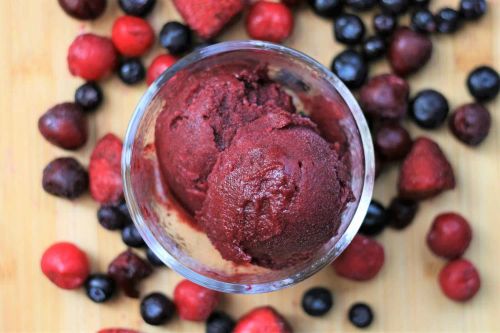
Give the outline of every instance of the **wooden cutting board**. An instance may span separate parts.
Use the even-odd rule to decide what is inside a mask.
[[[92,23],[81,23],[66,16],[54,0],[1,0],[0,8],[0,332],[94,332],[103,327],[117,326],[137,329],[143,332],[204,332],[204,325],[175,320],[162,328],[145,325],[139,315],[139,302],[121,295],[106,305],[95,305],[80,291],[67,292],[56,288],[40,273],[39,260],[44,249],[55,241],[73,241],[89,253],[94,271],[104,271],[113,257],[124,249],[118,234],[105,231],[96,221],[97,205],[87,196],[74,202],[53,198],[41,190],[41,173],[44,166],[55,157],[73,155],[86,165],[95,140],[110,131],[123,136],[128,121],[146,86],[127,87],[115,77],[103,83],[106,103],[90,120],[90,139],[85,148],[75,153],[66,152],[46,143],[37,130],[37,118],[53,104],[73,99],[74,90],[82,81],[69,75],[65,59],[68,46],[79,32],[88,31],[109,35],[114,18],[121,14],[115,0],[111,0],[104,17]],[[454,166],[458,180],[457,189],[423,204],[414,224],[403,232],[388,230],[378,238],[385,246],[387,260],[381,274],[370,283],[354,283],[336,277],[329,267],[297,286],[275,293],[253,296],[225,295],[222,308],[237,317],[255,306],[272,304],[289,319],[297,333],[357,331],[346,319],[346,311],[353,302],[362,301],[372,304],[376,318],[369,331],[462,332],[500,332],[500,229],[498,218],[500,199],[500,98],[487,105],[493,114],[493,128],[486,142],[476,149],[466,147],[454,139],[446,128],[427,133],[440,143]],[[478,64],[490,64],[500,71],[500,2],[492,0],[486,17],[479,22],[469,24],[455,36],[434,36],[435,51],[429,64],[409,81],[413,92],[423,88],[436,88],[447,96],[452,107],[471,100],[464,83],[467,73]],[[437,275],[444,262],[431,254],[423,241],[432,219],[436,214],[448,210],[458,211],[471,220],[475,237],[465,256],[478,266],[482,277],[482,287],[477,297],[467,304],[457,304],[445,298],[439,290]],[[286,44],[312,56],[327,66],[342,47],[333,41],[331,22],[314,16],[306,7],[297,12],[295,32]],[[335,304],[328,316],[318,319],[307,318],[299,306],[304,289],[318,285],[327,286],[335,292]],[[166,268],[157,272],[143,285],[142,292],[160,291],[170,295],[180,276]],[[150,19],[157,32],[165,21],[180,19],[170,0],[160,0]],[[376,183],[375,197],[386,204],[395,193],[395,166]],[[245,39],[246,35],[240,20],[219,39]],[[445,5],[456,7],[459,0],[434,0],[433,10]],[[387,65],[383,60],[372,69],[372,73],[387,72]],[[146,57],[145,64],[161,51],[158,47]],[[412,125],[408,125],[414,137],[424,133]]]

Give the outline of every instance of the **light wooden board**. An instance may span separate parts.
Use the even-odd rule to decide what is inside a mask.
[[[102,327],[117,326],[133,328],[146,332],[204,332],[204,326],[176,320],[164,327],[156,328],[143,323],[138,312],[139,302],[120,296],[108,304],[99,306],[90,302],[81,291],[69,292],[57,289],[44,278],[39,268],[39,259],[44,249],[55,241],[65,240],[77,243],[90,254],[93,271],[105,270],[110,260],[124,249],[119,236],[100,228],[95,217],[97,206],[88,196],[73,203],[46,195],[41,188],[41,172],[46,163],[58,156],[74,155],[86,165],[95,139],[111,131],[122,136],[136,103],[147,86],[126,87],[116,77],[104,82],[105,105],[90,121],[90,139],[85,148],[73,154],[58,149],[44,141],[37,130],[37,118],[49,107],[56,103],[72,99],[74,90],[82,81],[70,76],[66,67],[66,49],[73,39],[81,30],[108,34],[114,18],[120,14],[116,1],[112,0],[103,18],[93,23],[81,23],[65,16],[54,0],[1,0],[0,8],[0,332],[93,332]],[[500,225],[498,219],[500,196],[500,99],[488,104],[494,119],[492,131],[485,143],[476,149],[470,149],[457,142],[445,128],[428,133],[440,143],[454,166],[458,180],[457,189],[423,204],[414,224],[404,232],[387,231],[379,239],[385,245],[387,261],[380,275],[370,283],[355,283],[337,278],[329,267],[296,287],[274,293],[254,296],[225,295],[222,307],[236,317],[258,305],[272,304],[289,319],[297,332],[345,332],[356,331],[346,319],[346,310],[354,301],[365,301],[372,305],[377,317],[370,331],[461,332],[483,332],[500,331]],[[457,35],[434,37],[435,51],[430,62],[424,70],[410,79],[412,91],[427,87],[437,88],[449,98],[452,107],[471,100],[463,83],[467,74],[476,64],[491,64],[500,70],[500,4],[493,0],[488,15],[477,24],[470,24]],[[465,256],[477,264],[483,279],[481,291],[474,300],[466,304],[455,304],[442,296],[437,283],[437,275],[444,262],[430,254],[424,243],[425,234],[433,217],[444,210],[455,210],[469,218],[474,228],[474,239]],[[305,52],[327,65],[341,47],[332,40],[331,22],[317,18],[305,8],[298,13],[295,34],[286,44]],[[330,314],[320,319],[311,319],[305,316],[299,305],[303,290],[316,285],[325,285],[335,291],[335,305]],[[143,293],[158,290],[170,295],[180,276],[164,269],[144,284]],[[395,194],[396,167],[377,181],[375,197],[385,203]],[[169,0],[161,0],[151,18],[157,32],[165,21],[180,18]],[[220,39],[246,38],[241,21]],[[433,9],[446,4],[456,7],[458,0],[434,0]],[[388,66],[382,61],[372,72],[385,72]],[[147,57],[146,63],[161,50],[157,49]],[[413,126],[409,126],[414,135],[422,133]]]

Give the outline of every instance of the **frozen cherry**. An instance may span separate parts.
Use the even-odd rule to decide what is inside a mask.
[[[118,207],[111,205],[104,205],[99,208],[97,215],[100,225],[109,230],[121,230],[127,225],[131,223],[131,220],[118,209]]]
[[[463,302],[469,300],[477,293],[480,288],[480,276],[477,270],[473,264],[467,260],[463,259],[456,259],[456,260],[449,262],[441,271],[439,275],[439,280],[440,286],[444,294],[449,298],[455,301]]]
[[[141,17],[148,15],[153,9],[156,3],[156,0],[119,0],[118,2],[120,7],[126,14]]]
[[[350,308],[348,314],[349,319],[351,323],[355,326],[359,328],[366,328],[372,323],[373,319],[373,313],[371,309],[367,304],[363,303],[354,303]]]
[[[334,21],[334,35],[336,40],[341,43],[349,45],[355,45],[359,43],[363,38],[366,30],[363,22],[358,15],[351,14],[345,13],[336,17]]]
[[[191,30],[187,26],[175,21],[171,21],[166,23],[162,28],[160,32],[159,39],[161,46],[165,48],[172,54],[176,55],[188,51],[191,46],[192,38]]]
[[[460,5],[459,12],[462,17],[467,20],[477,20],[485,14],[487,10],[487,4],[486,0],[461,0]]]
[[[62,9],[70,16],[77,19],[82,20],[93,20],[97,18],[102,15],[106,8],[107,0],[57,0]]]
[[[332,294],[329,289],[322,287],[315,287],[310,289],[305,292],[302,298],[302,307],[305,312],[309,315],[315,317],[322,316],[329,312],[333,304],[333,299]]]
[[[421,90],[412,100],[409,110],[410,117],[414,120],[416,124],[425,129],[434,129],[440,127],[445,121],[449,111],[449,106],[446,98],[440,93],[431,89]]]
[[[388,57],[390,64],[394,72],[399,75],[405,76],[417,71],[425,65],[429,60],[432,54],[432,41],[427,35],[416,32],[404,27],[397,29],[389,46]]]
[[[343,5],[343,0],[307,0],[310,6],[316,14],[323,17],[331,18],[341,13]]]
[[[373,137],[374,144],[377,151],[384,159],[391,161],[399,160],[405,157],[410,150],[412,145],[412,140],[407,130],[398,123],[396,122],[382,123],[374,132]]]
[[[376,33],[382,36],[390,36],[394,31],[397,25],[397,21],[396,17],[390,14],[386,13],[382,13],[375,15],[373,18],[373,27]]]
[[[133,85],[138,83],[144,79],[146,74],[145,69],[140,59],[136,58],[130,58],[132,59],[127,59],[122,62],[119,68],[118,73],[120,78],[125,84],[129,85]]]
[[[365,39],[362,44],[362,52],[365,59],[370,60],[374,60],[379,58],[385,54],[386,50],[386,43],[383,37],[378,35],[374,35],[376,36],[371,36]]]
[[[145,19],[133,16],[125,15],[116,19],[112,28],[112,40],[115,47],[123,56],[130,57],[138,57],[143,55],[150,49],[154,42],[155,35],[151,26]]]
[[[254,39],[263,40],[278,43],[280,43],[290,36],[294,27],[294,20],[293,15],[289,7],[281,3],[277,3],[265,1],[258,1],[252,5],[246,19],[246,30],[250,37]]]
[[[435,16],[437,27],[436,25],[436,30],[441,33],[452,33],[458,30],[461,22],[459,13],[455,10],[451,8],[446,7],[439,10]]]
[[[71,157],[67,157],[65,158],[58,158],[52,161],[44,168],[43,173],[42,184],[43,188],[46,192],[56,196],[71,199],[75,199],[87,191],[89,182],[88,173],[80,163],[75,159]]]
[[[372,236],[379,234],[382,232],[387,224],[387,214],[386,210],[382,204],[375,200],[372,200],[368,208],[368,210],[359,231],[362,234]]]
[[[454,136],[462,142],[468,145],[474,146],[478,145],[488,136],[491,126],[491,116],[489,111],[483,106],[477,103],[469,103],[471,104],[466,104],[456,109],[450,117],[449,122],[449,127]]]
[[[467,82],[467,86],[469,91],[474,98],[479,101],[488,101],[494,99],[498,95],[500,88],[500,77],[498,73],[492,68],[488,66],[481,66],[476,68],[468,75]]]
[[[83,285],[89,273],[89,263],[86,254],[74,244],[67,242],[60,242],[52,245],[46,249],[41,258],[41,268],[43,273],[49,280],[62,289],[76,289]]]
[[[146,79],[147,84],[150,85],[166,70],[174,64],[177,60],[177,58],[169,54],[163,54],[154,58],[147,70]]]
[[[84,111],[89,112],[94,111],[102,104],[103,98],[103,94],[101,88],[94,82],[87,82],[76,89],[74,98],[76,104],[80,106]]]
[[[467,220],[460,215],[455,213],[444,213],[439,215],[435,218],[427,235],[427,243],[432,252],[437,255],[449,259],[453,259],[462,256],[465,251],[468,247],[472,238],[472,230]]]
[[[137,248],[142,247],[146,244],[145,243],[143,239],[135,225],[133,223],[126,225],[122,230],[121,234],[122,238],[122,241],[128,246]]]
[[[108,266],[108,273],[116,282],[128,297],[136,298],[140,295],[137,289],[137,284],[143,279],[152,274],[152,267],[140,257],[130,250],[127,250],[116,257]]]
[[[87,279],[85,283],[85,287],[87,296],[93,301],[97,303],[101,303],[105,302],[110,299],[113,295],[115,291],[115,283],[113,279],[107,275],[103,274],[91,274]]]
[[[389,226],[395,229],[400,230],[404,229],[411,224],[415,217],[419,207],[418,201],[396,197],[391,202],[387,210],[388,220]]]
[[[347,49],[338,54],[333,60],[331,65],[331,69],[334,74],[338,76],[341,81],[348,87],[352,89],[359,88],[365,81],[368,74],[368,68],[362,55],[356,51],[351,49]]]
[[[88,128],[87,119],[84,114],[81,107],[74,103],[67,102],[65,103],[58,104],[51,108],[39,118],[38,127],[41,134],[51,143],[61,148],[71,150],[75,150],[81,147],[87,142],[88,134]]]
[[[140,312],[142,317],[145,322],[149,324],[154,326],[161,325],[167,322],[172,319],[175,313],[175,305],[167,296],[163,294],[158,292],[154,292],[144,297],[141,302],[140,307]]]
[[[436,29],[436,23],[434,15],[426,8],[421,8],[412,13],[411,19],[411,27],[415,30],[424,33],[433,33]]]
[[[394,15],[400,15],[407,11],[409,7],[409,0],[379,0],[379,4],[383,11],[387,12]]]
[[[229,315],[223,312],[219,311],[214,311],[208,318],[206,322],[206,328],[205,333],[232,333],[236,323]]]

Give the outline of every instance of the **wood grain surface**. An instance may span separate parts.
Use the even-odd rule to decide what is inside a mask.
[[[39,267],[40,255],[52,242],[64,240],[75,242],[89,253],[93,271],[104,271],[112,258],[124,249],[119,236],[100,227],[96,219],[97,206],[88,196],[72,202],[46,195],[41,188],[41,173],[44,166],[55,157],[73,155],[87,166],[90,152],[96,139],[109,132],[123,136],[128,121],[146,85],[127,87],[116,76],[104,82],[105,104],[90,120],[90,139],[85,148],[75,153],[66,152],[46,143],[37,130],[37,118],[49,107],[56,103],[72,100],[75,89],[82,81],[69,75],[65,59],[68,46],[79,32],[88,31],[109,35],[113,19],[121,14],[115,0],[111,0],[104,16],[94,23],[78,22],[65,15],[54,0],[1,0],[0,8],[0,332],[96,332],[99,328],[116,326],[134,328],[144,332],[204,332],[204,325],[176,320],[162,327],[147,326],[139,316],[139,301],[121,295],[106,305],[95,305],[80,291],[69,292],[58,289],[43,276]],[[357,332],[347,319],[346,311],[354,301],[363,301],[372,305],[377,317],[368,331],[407,332],[500,332],[500,224],[498,220],[500,189],[500,98],[487,105],[493,116],[493,128],[487,140],[477,149],[468,148],[454,139],[446,128],[426,133],[439,142],[454,166],[458,181],[457,188],[423,204],[413,225],[403,232],[388,230],[379,239],[386,248],[386,263],[380,275],[369,283],[353,283],[337,277],[329,267],[301,284],[283,291],[255,296],[225,295],[222,308],[237,317],[257,305],[272,304],[288,318],[297,332]],[[494,0],[487,15],[479,22],[469,24],[455,36],[434,36],[435,48],[431,61],[421,72],[409,78],[413,92],[423,88],[436,88],[447,96],[452,107],[471,100],[464,83],[467,73],[477,64],[491,64],[500,70],[500,4]],[[434,215],[447,210],[458,211],[471,220],[474,232],[472,244],[465,256],[476,264],[482,276],[482,287],[476,298],[465,304],[457,304],[445,298],[439,290],[437,275],[444,262],[431,254],[425,245],[425,236]],[[330,21],[318,18],[304,6],[297,14],[295,32],[286,44],[305,52],[326,65],[343,47],[333,41]],[[299,307],[303,290],[316,285],[328,286],[335,292],[335,306],[327,316],[317,319],[308,318]],[[142,292],[160,291],[170,295],[180,276],[168,269],[159,270],[142,287]],[[150,19],[157,32],[167,20],[180,19],[170,0],[160,0]],[[377,181],[375,197],[386,204],[395,193],[396,167]],[[222,36],[221,40],[247,38],[240,20]],[[432,8],[437,9],[444,5],[457,6],[459,0],[433,0]],[[372,68],[372,74],[387,71],[387,64],[383,61]],[[145,58],[146,64],[161,51],[158,47]],[[413,136],[424,133],[409,124]]]

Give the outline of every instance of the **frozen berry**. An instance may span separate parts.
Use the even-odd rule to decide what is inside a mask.
[[[246,19],[246,30],[249,36],[254,39],[263,40],[278,43],[280,43],[290,36],[294,27],[294,19],[291,10],[285,4],[265,1],[259,1],[252,5]]]
[[[132,221],[131,215],[126,203],[125,200],[122,200],[117,206],[118,210],[130,221]]]
[[[343,0],[307,0],[310,6],[317,15],[328,18],[332,18],[341,13],[343,5]]]
[[[131,222],[127,217],[121,213],[117,206],[109,205],[104,205],[99,208],[97,215],[100,225],[109,230],[119,230],[123,229],[127,225],[131,223]]]
[[[117,55],[111,39],[95,35],[96,34],[87,33],[78,36],[72,43],[69,48],[67,58],[68,65],[71,75],[78,76],[86,80],[93,81],[101,79],[112,73],[117,63]]]
[[[146,79],[147,84],[150,85],[166,70],[174,64],[177,60],[177,58],[169,54],[163,54],[154,58],[147,70]]]
[[[476,68],[468,75],[467,82],[467,86],[471,94],[476,100],[481,101],[488,101],[494,99],[498,95],[500,88],[500,77],[498,73],[492,68],[487,66],[481,66]]]
[[[434,15],[426,8],[421,8],[412,13],[411,20],[411,25],[413,29],[419,32],[426,33],[433,33],[436,29],[436,23]]]
[[[415,7],[420,8],[425,8],[429,6],[430,0],[410,0],[410,4]]]
[[[472,263],[464,259],[456,259],[456,260],[449,262],[441,271],[439,275],[439,282],[442,290],[447,297],[455,301],[463,302],[469,300],[477,293],[480,288],[480,277],[478,272]]]
[[[341,43],[349,45],[355,45],[359,43],[363,38],[366,30],[363,22],[359,16],[352,14],[344,13],[336,17],[334,21],[334,35],[336,40]]]
[[[331,292],[327,288],[321,287],[316,287],[310,289],[305,292],[302,298],[302,308],[308,315],[313,316],[322,316],[329,312],[333,304],[333,300]]]
[[[370,60],[375,60],[381,57],[385,54],[386,50],[386,43],[383,37],[378,35],[374,35],[376,36],[371,36],[365,39],[362,44],[362,52],[365,59]]]
[[[469,103],[461,106],[454,111],[449,120],[449,128],[456,138],[465,144],[473,146],[478,145],[488,136],[491,126],[491,116],[489,111],[483,106],[477,103]]]
[[[130,58],[132,59],[127,59],[121,62],[118,72],[120,78],[125,84],[129,85],[133,85],[138,83],[144,79],[146,75],[145,69],[140,59],[136,58]]]
[[[399,160],[405,157],[411,148],[412,140],[407,130],[398,123],[396,122],[391,122],[387,123],[384,123],[378,127],[373,134],[373,139],[375,148],[380,155],[385,159],[391,161]]]
[[[148,260],[153,266],[160,267],[164,267],[165,265],[149,247],[146,250],[146,256]]]
[[[460,26],[460,18],[459,13],[455,10],[451,8],[446,7],[439,10],[435,16],[437,27],[436,25],[436,30],[441,33],[452,33],[458,30]]]
[[[64,103],[58,104],[51,108],[39,118],[38,127],[41,134],[51,143],[61,148],[69,150],[75,150],[81,147],[87,142],[88,136],[88,128],[87,119],[81,108],[75,103],[66,102]]]
[[[383,246],[373,239],[360,235],[356,235],[345,250],[332,264],[337,274],[346,278],[358,281],[370,280],[378,274],[384,263],[385,258]]]
[[[462,17],[467,20],[477,20],[485,14],[487,10],[487,4],[486,0],[461,0],[460,5],[459,12]]]
[[[156,0],[119,0],[118,2],[120,7],[126,14],[141,17],[148,15],[153,9],[156,3]]]
[[[143,239],[135,225],[133,223],[124,227],[121,232],[122,240],[127,246],[133,247],[137,248],[142,247],[146,244],[145,243]]]
[[[87,172],[84,168],[76,159],[69,157],[65,158],[58,158],[52,161],[44,168],[43,173],[42,184],[43,188],[46,192],[56,196],[71,199],[75,199],[87,191],[89,182]]]
[[[373,27],[376,33],[382,36],[389,36],[393,33],[397,26],[397,19],[393,15],[386,13],[382,13],[375,15],[373,18]]]
[[[86,254],[74,244],[67,242],[61,242],[59,243],[55,243],[45,250],[41,259],[41,268],[44,275],[57,286],[63,289],[76,289],[83,285],[89,274],[89,263]]]
[[[429,60],[432,54],[432,41],[427,35],[416,32],[404,27],[398,29],[395,33],[390,44],[388,52],[388,58],[393,71],[398,75],[405,76],[417,71],[425,65]]]
[[[356,51],[351,49],[347,49],[338,54],[333,60],[331,65],[331,69],[334,74],[348,87],[352,89],[359,88],[365,81],[367,77],[368,73],[368,68],[362,55]]]
[[[387,215],[386,210],[382,204],[375,200],[371,200],[368,210],[359,231],[362,234],[372,236],[381,233],[384,229],[387,223]]]
[[[367,327],[372,323],[373,319],[373,313],[371,309],[367,304],[363,303],[354,303],[350,308],[348,314],[349,319],[351,323],[355,326],[359,328],[363,328]]]
[[[346,5],[356,11],[366,11],[371,9],[377,4],[377,0],[346,0]]]
[[[400,231],[410,225],[415,217],[419,207],[419,205],[417,201],[395,197],[391,202],[387,210],[388,220],[389,226]]]
[[[175,21],[171,21],[166,23],[162,28],[160,32],[159,38],[161,46],[167,49],[170,53],[175,55],[180,54],[189,50],[191,46],[191,40],[192,38],[190,29],[186,26],[180,23]]]
[[[97,303],[101,303],[105,302],[110,299],[113,295],[115,291],[115,283],[113,279],[107,275],[103,274],[91,274],[87,279],[85,283],[85,287],[87,296],[93,301]]]
[[[94,111],[102,104],[103,98],[103,94],[101,88],[94,82],[87,82],[80,86],[75,92],[75,97],[74,95],[75,103],[78,105],[85,111],[89,112]]]
[[[163,294],[158,292],[154,292],[144,297],[141,302],[140,307],[140,312],[142,317],[145,322],[151,325],[161,325],[167,322],[172,319],[175,313],[175,305],[168,297]]]
[[[116,282],[128,297],[136,298],[140,295],[137,289],[137,284],[143,279],[152,274],[152,267],[140,257],[130,250],[127,250],[116,257],[108,266],[108,273]]]
[[[115,21],[112,28],[112,40],[115,47],[123,56],[130,57],[139,57],[146,53],[152,46],[155,38],[153,29],[147,21],[138,17],[125,15],[118,18]]]
[[[214,310],[219,303],[220,295],[218,292],[200,286],[188,280],[183,280],[175,287],[174,294],[174,300],[181,319],[192,321],[205,321]]]
[[[457,258],[463,255],[468,247],[472,238],[472,230],[467,220],[460,215],[455,213],[444,213],[439,215],[435,218],[427,235],[427,243],[432,252],[437,255],[449,259]]]
[[[369,117],[375,119],[388,119],[397,120],[403,118],[405,115],[407,110],[409,91],[409,85],[404,79],[392,74],[381,74],[372,78],[361,88],[359,96],[359,101],[364,112]]]
[[[235,321],[227,314],[223,312],[219,311],[214,311],[208,318],[206,322],[206,326],[205,333],[232,333],[235,325]]]
[[[261,333],[265,332],[274,333],[292,333],[293,330],[283,316],[278,313],[275,309],[269,306],[262,306],[264,307],[259,307],[252,310],[239,319],[234,329],[233,333]]]
[[[379,5],[385,13],[386,12],[395,15],[400,15],[406,12],[409,7],[409,0],[379,0]]]
[[[440,127],[445,121],[449,111],[449,106],[446,98],[440,93],[431,89],[421,90],[411,101],[411,104],[409,110],[410,117],[414,120],[416,124],[425,129],[434,129]]]
[[[77,19],[82,20],[93,20],[97,18],[102,15],[106,8],[107,0],[57,0],[62,9],[70,16]]]

